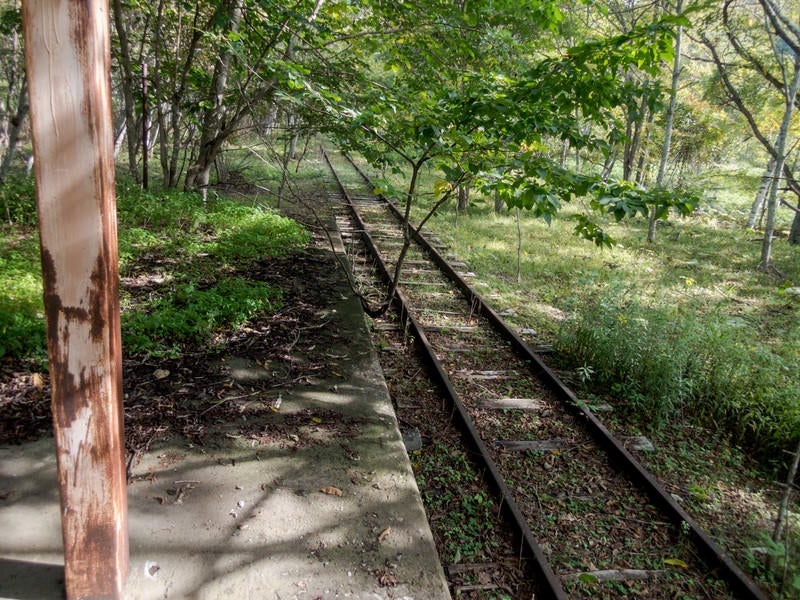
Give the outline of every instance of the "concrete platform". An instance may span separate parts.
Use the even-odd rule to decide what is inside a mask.
[[[389,598],[442,599],[450,597],[376,355],[371,345],[359,303],[348,297],[335,306],[335,325],[347,333],[351,343],[345,351],[329,351],[338,363],[336,380],[284,390],[278,414],[286,419],[274,437],[256,442],[221,428],[213,443],[197,448],[181,438],[172,438],[151,449],[136,468],[137,479],[128,488],[131,557],[126,599],[139,600],[174,598],[242,600],[246,599]],[[0,598],[48,600],[63,597],[63,573],[55,458],[52,438],[20,446],[0,448]]]

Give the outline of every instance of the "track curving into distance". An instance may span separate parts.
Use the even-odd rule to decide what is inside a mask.
[[[635,458],[632,448],[640,439],[617,440],[601,421],[560,379],[467,281],[475,275],[464,271],[466,264],[448,260],[439,252],[440,241],[413,230],[413,243],[403,264],[401,281],[394,307],[403,324],[419,346],[454,408],[454,417],[463,429],[465,439],[482,462],[489,484],[501,498],[502,509],[517,534],[539,597],[561,599],[571,597],[626,597],[612,591],[647,580],[644,590],[674,590],[685,597],[767,599],[760,589]],[[402,245],[401,214],[392,202],[373,194],[369,179],[352,160],[347,167],[357,171],[362,181],[345,186],[323,148],[324,157],[336,181],[337,191],[332,200],[338,226],[350,254],[360,257],[353,266],[367,274],[373,267],[384,282],[389,280]],[[607,577],[622,582],[618,588],[587,586]],[[640,597],[665,597],[658,592]],[[600,596],[586,589],[603,589]]]

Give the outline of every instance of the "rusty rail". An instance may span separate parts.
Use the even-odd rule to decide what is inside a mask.
[[[722,576],[740,597],[755,600],[767,600],[767,596],[757,585],[675,500],[655,477],[635,458],[576,395],[560,379],[542,360],[540,356],[520,337],[467,281],[458,273],[421,232],[411,226],[412,236],[445,274],[511,344],[515,351],[529,363],[535,375],[542,379],[567,407],[585,421],[588,430],[593,437],[631,478],[670,519],[686,531],[709,565],[718,569]],[[411,315],[410,319],[420,340],[425,340],[425,350],[439,377],[444,381],[448,394],[456,394],[416,321]],[[394,203],[380,196],[398,220],[402,222],[403,216]],[[364,180],[371,184],[370,179],[346,153],[345,157]],[[485,452],[483,444],[479,440],[476,446]],[[471,435],[475,434],[474,427],[468,427]],[[458,407],[460,403],[454,395],[453,400]],[[352,211],[357,211],[347,197]],[[463,414],[461,418],[469,421],[469,417]],[[359,216],[362,231],[364,225]]]
[[[483,442],[441,363],[436,356],[423,329],[408,308],[407,300],[402,290],[397,290],[394,302],[394,307],[401,318],[402,324],[410,329],[425,358],[435,373],[439,383],[455,410],[455,414],[464,432],[464,440],[475,452],[484,469],[489,475],[489,483],[502,498],[501,506],[505,516],[517,532],[518,539],[537,588],[542,598],[557,600],[566,600],[567,597],[560,580],[553,571],[535,537],[494,461],[490,458],[488,449]],[[358,224],[363,243],[376,259],[382,275],[387,281],[392,279],[390,270],[379,254],[370,234],[366,231],[365,224],[353,203],[352,198],[333,167],[327,154],[323,148],[323,156],[330,168],[354,218]]]

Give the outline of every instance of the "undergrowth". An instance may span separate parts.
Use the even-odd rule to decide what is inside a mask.
[[[422,496],[427,509],[446,515],[442,526],[447,556],[443,557],[448,563],[490,561],[497,547],[490,534],[497,508],[493,500],[479,485],[480,477],[465,455],[437,442],[430,448],[418,451],[411,456],[418,485],[423,490]]]
[[[564,207],[563,214],[548,224],[522,210],[518,221],[514,211],[493,211],[493,199],[473,194],[469,210],[457,212],[452,202],[441,207],[425,227],[447,243],[450,252],[478,275],[478,288],[492,304],[508,312],[511,326],[538,331],[534,344],[557,342],[559,360],[579,378],[624,402],[631,420],[656,430],[677,416],[728,431],[732,440],[785,469],[784,451],[793,449],[800,434],[800,350],[795,341],[800,332],[796,316],[800,300],[800,253],[778,237],[772,255],[780,277],[758,271],[758,233],[742,228],[754,191],[736,186],[758,184],[757,179],[733,180],[725,170],[718,178],[701,181],[708,195],[693,216],[660,222],[655,243],[646,243],[647,221],[636,218],[618,223],[611,219],[596,218],[617,242],[612,248],[600,249],[574,235],[572,215],[582,210],[580,201]],[[412,221],[418,222],[431,202],[421,197],[415,206]],[[778,221],[778,232],[786,232],[793,216],[784,210]],[[426,192],[434,187],[436,174],[425,172],[421,189]]]
[[[557,340],[557,347],[566,367],[586,374],[595,393],[605,392],[620,403],[625,411],[647,416],[643,421],[656,431],[666,423],[680,418],[727,429],[734,442],[750,445],[767,462],[776,457],[783,463],[782,451],[795,445],[800,433],[800,368],[795,355],[785,356],[759,341],[757,332],[720,313],[699,314],[673,306],[645,306],[616,291],[610,291],[584,305],[581,311],[564,322]]]
[[[221,281],[207,289],[197,289],[193,283],[182,284],[175,289],[152,300],[145,310],[127,311],[122,314],[123,347],[129,352],[142,352],[154,355],[177,355],[189,344],[203,344],[209,342],[214,333],[223,328],[238,328],[260,312],[277,309],[280,305],[281,292],[278,288],[262,282],[254,282],[235,278]]]
[[[212,194],[205,204],[199,195],[172,190],[164,192],[146,192],[123,180],[117,190],[120,274],[123,278],[154,268],[168,284],[144,296],[135,294],[123,285],[121,290],[123,351],[162,355],[178,353],[189,344],[209,343],[220,331],[240,327],[259,312],[277,309],[280,301],[280,290],[264,283],[244,280],[231,275],[239,266],[253,260],[281,255],[303,246],[308,240],[308,232],[296,222],[266,208],[251,206]],[[3,226],[0,236],[0,356],[43,359],[46,353],[45,331],[37,231],[32,226],[37,222],[32,179],[7,181],[0,189],[3,204],[15,223]]]
[[[34,183],[34,178],[13,171],[0,185],[0,205],[3,211],[2,217],[7,224],[26,225],[36,225],[36,214]]]

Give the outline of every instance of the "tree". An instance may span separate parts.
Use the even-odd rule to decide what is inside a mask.
[[[664,137],[656,182],[656,186],[663,186],[671,148],[671,143],[679,82],[681,69],[683,27],[678,25],[676,33],[670,92],[664,129]],[[647,241],[653,242],[655,238],[657,218],[659,217],[657,207],[653,206],[650,211]],[[676,11],[679,15],[683,7],[683,0],[677,0]]]
[[[115,55],[119,69],[124,111],[124,121],[127,141],[128,155],[128,168],[131,175],[136,181],[140,180],[137,165],[137,160],[138,128],[135,127],[134,76],[133,64],[131,56],[131,44],[129,38],[129,27],[121,0],[112,0],[111,10],[118,43],[114,45]]]
[[[0,185],[5,180],[15,155],[20,133],[29,110],[27,77],[25,72],[22,55],[21,16],[19,4],[15,0],[12,6],[0,12],[0,35],[3,43],[0,47],[0,57],[3,67],[4,94],[0,101]]]
[[[207,189],[211,169],[225,142],[238,131],[247,117],[251,116],[258,105],[274,103],[280,94],[296,92],[306,87],[305,77],[313,71],[312,67],[301,62],[300,55],[311,57],[328,41],[324,28],[316,28],[316,22],[325,5],[325,0],[310,2],[298,1],[293,6],[271,5],[267,11],[260,3],[250,0],[234,1],[220,4],[215,20],[217,27],[214,37],[216,50],[212,74],[205,98],[201,101],[199,146],[187,173],[185,189]],[[309,42],[305,53],[300,46]]]
[[[728,99],[744,117],[753,134],[767,152],[769,163],[764,178],[766,193],[766,222],[761,252],[760,267],[765,270],[771,266],[772,247],[779,192],[784,185],[800,200],[800,186],[787,159],[796,145],[791,141],[793,120],[798,103],[798,88],[800,84],[800,27],[785,14],[777,0],[758,0],[758,4],[740,3],[735,0],[724,0],[721,9],[722,36],[714,40],[705,35],[702,40],[716,66],[719,80]],[[783,112],[777,120],[778,129],[770,131],[770,119],[764,116],[764,106],[777,108]],[[796,227],[800,236],[800,212],[794,218],[793,233]],[[754,95],[750,90],[754,87],[759,93]]]
[[[292,106],[303,90],[312,96],[347,79],[346,59],[332,37],[354,35],[351,25],[360,8],[343,1],[299,0],[291,3],[248,0],[221,0],[191,3],[168,0],[149,3],[114,1],[115,44],[113,45],[121,107],[126,122],[130,171],[138,178],[137,149],[141,141],[142,119],[150,120],[166,187],[176,187],[185,172],[184,188],[206,190],[217,158],[231,138],[250,128],[260,128],[258,121],[278,104]],[[148,97],[144,99],[139,83],[146,68]]]
[[[406,66],[403,53],[415,53],[435,62],[438,48],[427,37],[391,57],[389,82],[365,80],[364,92],[335,107],[329,129],[346,148],[358,150],[376,167],[392,156],[408,169],[407,188],[399,193],[404,202],[404,239],[409,241],[411,205],[427,197],[417,189],[421,167],[431,163],[444,175],[431,192],[426,219],[469,178],[484,192],[495,193],[507,206],[529,209],[535,216],[550,220],[565,202],[588,195],[592,209],[622,218],[638,214],[646,216],[651,205],[690,212],[695,199],[665,190],[648,190],[629,182],[607,182],[597,173],[585,173],[566,169],[548,152],[554,140],[567,141],[572,149],[607,155],[613,143],[624,138],[625,123],[618,116],[642,104],[652,109],[658,101],[658,87],[624,78],[621,74],[634,66],[655,76],[661,60],[672,55],[672,27],[685,21],[671,16],[660,23],[643,25],[624,34],[572,46],[566,52],[536,57],[531,51],[526,64],[514,63],[510,75],[498,73],[496,63],[488,73],[480,63],[469,64],[470,69],[448,69],[437,63],[436,85],[423,81],[417,64]],[[587,214],[577,218],[576,233],[603,245],[613,242]],[[453,14],[448,29],[456,32],[463,23],[464,14]],[[396,289],[400,266],[398,262],[385,307]]]

